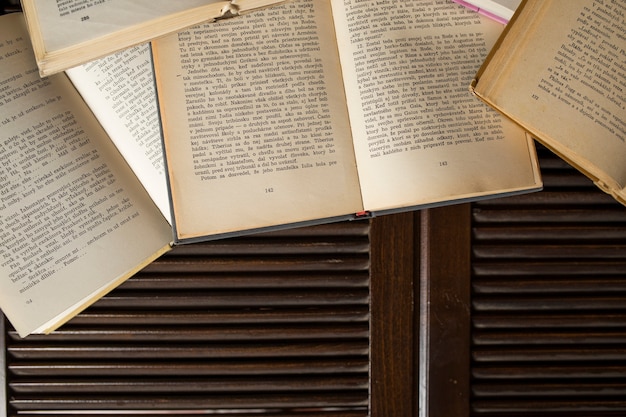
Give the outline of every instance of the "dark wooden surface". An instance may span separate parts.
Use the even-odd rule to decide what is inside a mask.
[[[419,351],[420,365],[419,376],[421,416],[467,416],[469,409],[469,364],[470,282],[468,278],[470,271],[470,204],[465,204],[423,211],[420,215],[420,311],[420,340]]]
[[[598,189],[587,179],[547,151],[540,149],[542,170],[545,187],[543,192],[508,199],[488,201],[473,205],[472,216],[473,231],[472,254],[471,413],[475,416],[626,416],[626,209]]]
[[[418,359],[416,354],[418,343],[419,318],[416,313],[418,304],[417,293],[419,282],[415,279],[417,271],[416,256],[419,242],[415,236],[419,216],[411,213],[376,218],[372,222],[371,240],[372,244],[371,321],[371,416],[415,416],[418,408],[418,388],[417,381]]]
[[[132,414],[133,410],[174,411],[180,415],[208,410],[241,417],[262,409],[266,414],[350,416],[368,416],[369,394],[369,256],[369,221],[355,221],[293,230],[176,248],[149,266],[54,333],[20,339],[9,327],[6,333],[8,412],[29,415],[40,410]]]

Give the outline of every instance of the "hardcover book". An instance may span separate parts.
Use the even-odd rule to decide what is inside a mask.
[[[399,10],[389,2],[312,1],[303,0],[264,10],[217,25],[202,25],[155,40],[152,45],[176,242],[186,242],[281,225],[351,216],[360,212],[379,214],[535,190],[541,187],[532,139],[521,129],[474,98],[466,87],[504,26],[446,0],[406,1]]]

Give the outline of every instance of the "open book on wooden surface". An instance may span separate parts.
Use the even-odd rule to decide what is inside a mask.
[[[42,75],[49,75],[85,63],[112,53],[150,40],[156,37],[179,30],[198,23],[245,13],[279,3],[285,0],[239,0],[235,1],[217,0],[88,0],[69,0],[61,1],[39,0],[22,0],[22,5],[27,21],[38,65]]]
[[[159,169],[162,158],[149,50],[131,50],[119,54],[128,64],[113,71],[107,59],[80,71],[94,75],[93,90],[114,105],[107,110],[92,102],[93,107],[110,116],[117,115],[120,121],[108,123],[111,134],[117,134],[122,142],[138,141],[137,149],[126,149],[124,158],[64,72],[40,79],[22,13],[0,16],[0,111],[3,136],[0,145],[0,277],[0,307],[21,336],[53,330],[171,247],[172,235],[163,169],[153,175],[155,186],[141,184],[127,162],[136,159],[148,161],[134,165],[136,170]],[[152,97],[142,97],[139,86],[152,88]],[[103,71],[112,71],[107,79],[98,79],[98,65]],[[149,140],[157,147],[157,156],[151,155]],[[144,117],[157,127],[146,127],[140,118]],[[148,195],[146,188],[157,189],[154,197]],[[163,212],[155,204],[160,198]],[[135,83],[138,91],[129,89]]]
[[[573,166],[588,176],[601,188],[621,203],[626,205],[626,64],[626,27],[625,22],[626,2],[592,2],[577,0],[563,4],[556,2],[524,1],[520,7],[519,15],[515,16],[472,83],[472,88],[477,96],[521,125],[537,139]]]
[[[385,213],[537,190],[541,187],[533,143],[523,130],[474,98],[466,88],[504,26],[446,0],[405,1],[399,9],[390,2],[367,2],[300,0],[213,25],[200,25],[152,42],[176,242],[185,242],[304,222],[351,217],[357,212]]]

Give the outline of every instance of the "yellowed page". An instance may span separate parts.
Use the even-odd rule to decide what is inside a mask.
[[[21,14],[0,16],[0,106],[3,137],[0,147],[0,271],[0,307],[21,335],[52,330],[83,308],[168,248],[172,229],[154,205],[64,74],[43,79],[39,78]]]
[[[35,49],[36,58],[42,74],[47,75],[79,65],[112,53],[201,22],[210,21],[223,15],[226,10],[232,10],[236,13],[242,13],[279,3],[284,0],[237,0],[234,7],[228,0],[181,0],[177,1],[161,0],[24,0],[22,3]]]
[[[471,79],[503,29],[502,25],[447,0],[418,0],[402,2],[401,8],[390,2],[375,6],[370,2],[332,0],[341,57],[365,209],[374,211],[399,209],[408,206],[426,205],[511,192],[536,189],[541,186],[532,142],[522,130],[473,97],[468,89]]]
[[[166,182],[162,148],[162,140],[154,80],[151,54],[149,44],[141,44],[86,64],[67,70],[67,75],[127,162],[131,167],[165,217],[170,220],[169,196]]]
[[[188,0],[180,1],[152,0],[106,0],[102,1],[94,0],[72,0],[66,1],[32,0],[36,9],[46,49],[50,51],[62,49],[118,31],[128,29],[165,16],[213,3],[224,3],[219,0]]]
[[[596,181],[606,191],[617,195],[622,202],[626,201],[626,68],[626,28],[624,21],[626,6],[623,2],[592,2],[576,0],[567,3],[567,8],[557,2],[529,2],[491,62],[480,77],[476,90],[478,94],[516,120],[543,142]]]
[[[176,229],[180,239],[213,235],[353,214],[362,209],[343,89],[329,6],[327,2],[303,0],[215,24],[196,27],[156,41],[153,45],[158,93],[160,102]]]

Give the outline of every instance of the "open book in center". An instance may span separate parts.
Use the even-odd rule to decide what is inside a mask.
[[[177,242],[191,241],[257,229],[348,216],[364,211],[376,214],[534,190],[541,186],[532,141],[516,126],[474,99],[466,87],[504,26],[447,1],[407,1],[399,9],[390,2],[356,2],[302,0],[216,24],[198,26],[152,42],[175,230]]]

